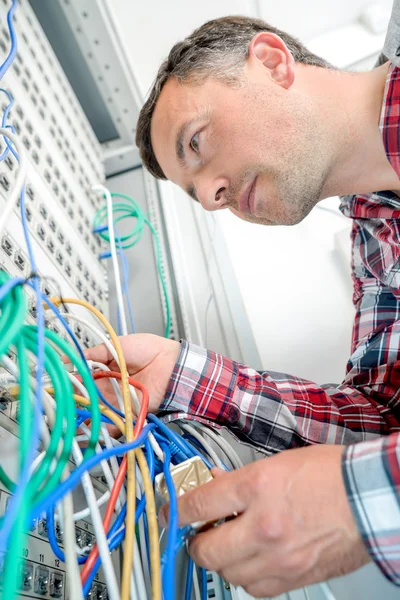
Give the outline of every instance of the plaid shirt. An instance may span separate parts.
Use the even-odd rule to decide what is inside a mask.
[[[208,424],[226,426],[240,439],[269,454],[286,449],[317,443],[347,445],[343,457],[343,473],[349,500],[363,538],[372,557],[391,581],[400,585],[400,289],[400,198],[392,191],[342,198],[341,211],[353,220],[352,235],[352,268],[356,314],[352,338],[352,351],[344,381],[340,384],[321,385],[286,374],[268,371],[258,372],[244,365],[184,341],[161,409],[170,412],[165,419],[183,418],[200,420]],[[400,175],[400,68],[391,65],[388,72],[380,126],[387,156],[396,172]]]

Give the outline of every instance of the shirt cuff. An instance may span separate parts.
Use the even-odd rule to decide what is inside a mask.
[[[344,450],[342,465],[342,470],[348,498],[360,532],[370,555],[386,577],[396,585],[400,585],[400,433],[396,433],[374,440],[349,446]]]
[[[200,420],[218,421],[220,425],[233,425],[239,420],[240,412],[237,406],[232,403],[238,376],[238,364],[232,360],[181,339],[180,352],[171,377],[164,400],[160,406],[160,411],[164,411],[182,413]]]

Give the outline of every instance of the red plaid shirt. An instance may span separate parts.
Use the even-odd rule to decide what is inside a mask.
[[[170,421],[178,416],[228,427],[238,438],[269,454],[286,449],[317,443],[343,444],[347,446],[343,458],[343,472],[349,499],[362,535],[372,557],[390,580],[400,585],[400,310],[400,198],[394,192],[387,191],[342,198],[341,211],[353,220],[352,237],[352,266],[356,312],[352,341],[352,353],[347,366],[347,375],[342,383],[321,385],[286,374],[267,371],[260,372],[215,353],[184,342],[161,410],[172,411],[166,418]],[[380,126],[388,159],[400,177],[400,69],[392,65],[388,73]]]

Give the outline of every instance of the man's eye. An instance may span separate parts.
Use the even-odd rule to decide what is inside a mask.
[[[198,140],[199,133],[196,133],[191,139],[190,144],[189,144],[191,148],[194,152],[199,153],[199,138]]]

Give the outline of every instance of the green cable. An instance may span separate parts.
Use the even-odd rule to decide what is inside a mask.
[[[69,344],[54,331],[46,330],[45,334],[61,351],[61,352],[67,356],[72,364],[74,364],[82,378],[82,382],[88,393],[90,402],[92,419],[91,428],[91,435],[88,441],[88,445],[85,452],[84,460],[88,459],[96,453],[96,446],[100,435],[101,419],[97,390],[93,379],[87,366]],[[75,412],[74,417],[75,420]]]
[[[157,268],[163,291],[166,313],[166,324],[165,337],[169,339],[171,328],[171,310],[167,287],[162,267],[162,258],[160,242],[158,235],[154,227],[151,223],[145,216],[143,211],[138,203],[128,195],[120,193],[111,193],[112,198],[121,198],[127,201],[126,203],[117,202],[113,204],[113,215],[115,214],[114,222],[115,224],[127,218],[137,218],[136,226],[132,232],[114,239],[117,245],[120,239],[122,248],[127,249],[136,245],[142,236],[144,224],[148,226],[155,240],[157,256]],[[107,217],[107,205],[96,211],[94,222],[94,230],[102,226]],[[99,234],[103,240],[110,242],[110,237],[106,231],[100,231]]]
[[[4,355],[7,351],[9,347],[15,340],[25,319],[27,306],[22,286],[15,286],[10,291],[8,295],[3,298],[0,304],[1,315],[0,320],[0,356]],[[7,282],[11,277],[6,273],[0,270],[0,286]]]
[[[40,490],[37,502],[42,498],[44,493],[48,493],[56,487],[69,458],[75,433],[75,412],[72,386],[57,353],[47,342],[45,348],[45,358],[44,363],[45,369],[49,376],[55,392],[54,396],[56,401],[55,422],[51,430],[50,442],[45,455],[37,470],[33,475],[28,485],[36,494]],[[34,352],[37,346],[37,327],[25,325],[24,330],[28,350]],[[56,466],[50,475],[54,458],[57,458]],[[61,439],[63,442],[61,452],[57,455]],[[65,437],[63,438],[64,423],[66,426]]]
[[[155,240],[157,252],[157,267],[164,295],[165,300],[166,314],[166,330],[165,337],[169,339],[171,326],[170,304],[165,279],[162,268],[162,257],[160,244],[158,235],[151,222],[146,218],[145,221],[153,235]]]
[[[145,219],[143,211],[137,203],[132,207],[125,203],[113,203],[113,214],[121,212],[122,213],[113,220],[115,224],[127,218],[134,218],[138,220],[133,231],[127,234],[119,236],[116,240],[117,244],[121,239],[121,245],[123,249],[127,249],[135,245],[141,239],[143,232]],[[105,206],[97,211],[94,221],[94,230],[102,226],[102,222],[107,218],[108,213],[107,206]],[[105,241],[109,242],[110,238],[106,230],[104,231],[98,232]],[[128,241],[128,240],[132,240],[128,243],[123,243]]]
[[[3,577],[3,598],[11,600],[15,597],[18,586],[19,571],[21,563],[20,553],[24,543],[29,525],[27,521],[33,499],[29,492],[24,495],[19,512],[18,517],[12,531],[10,546],[5,558],[4,572],[8,575]],[[24,458],[28,452],[33,416],[33,408],[29,393],[29,370],[25,344],[23,336],[19,336],[16,342],[18,355],[19,371],[19,399],[21,404],[20,419],[20,430],[21,434],[20,449],[20,468],[23,468]]]
[[[19,339],[18,334],[21,330],[26,312],[26,302],[22,286],[16,286],[12,288],[7,296],[3,298],[0,304],[0,357],[8,351],[11,344],[14,340]],[[15,485],[0,465],[0,480],[9,491],[13,491]],[[4,271],[0,271],[0,285],[2,285],[12,278]]]

